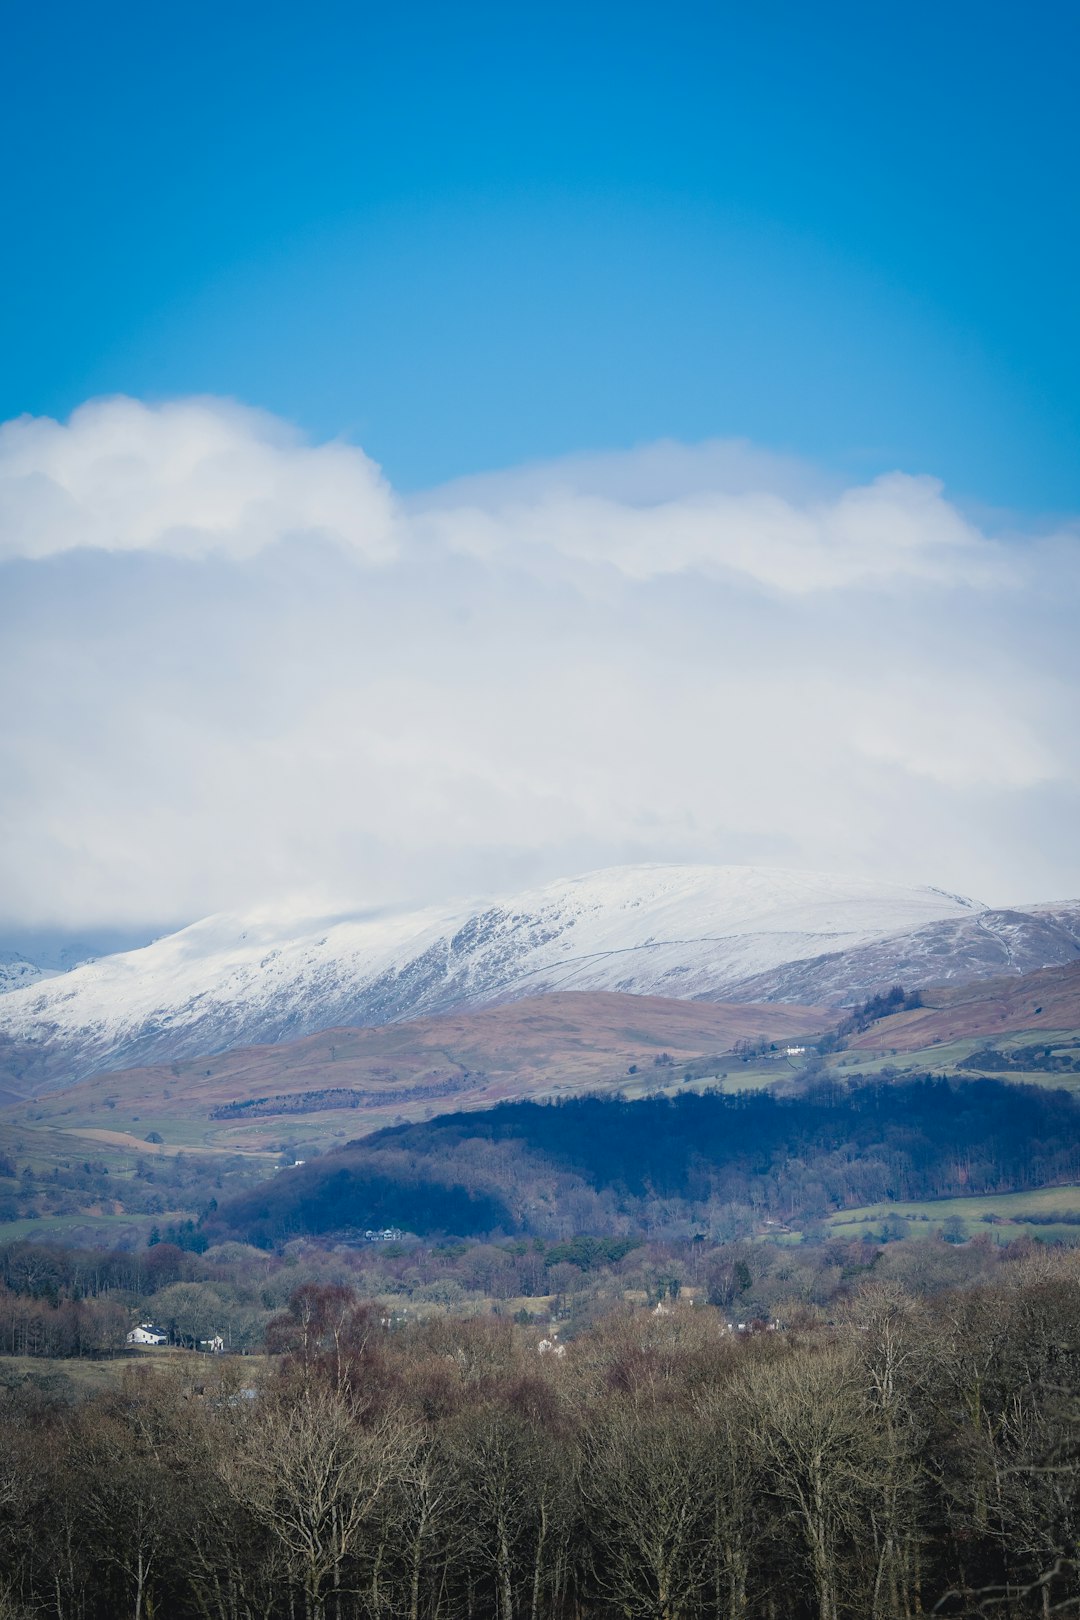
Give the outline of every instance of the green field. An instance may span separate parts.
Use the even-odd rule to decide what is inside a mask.
[[[833,1234],[843,1236],[879,1235],[884,1222],[901,1220],[909,1223],[910,1235],[937,1233],[949,1219],[963,1220],[969,1237],[984,1233],[1005,1242],[1022,1234],[1080,1242],[1080,1227],[1066,1223],[1032,1224],[1015,1220],[1020,1215],[1080,1214],[1080,1185],[1068,1185],[1015,1193],[907,1202],[887,1202],[834,1213],[827,1223]]]
[[[110,1245],[135,1234],[143,1243],[155,1225],[159,1227],[187,1218],[189,1211],[171,1211],[160,1214],[91,1214],[43,1215],[39,1217],[8,1220],[0,1223],[0,1242],[11,1242],[57,1240],[74,1241],[77,1236],[79,1244]]]
[[[1036,1044],[1060,1051],[1065,1050],[1075,1057],[1080,1030],[1055,1030],[1051,1031],[1014,1031],[997,1037],[991,1032],[975,1037],[966,1037],[910,1051],[885,1051],[878,1055],[849,1051],[839,1053],[828,1060],[830,1068],[840,1076],[875,1075],[886,1069],[894,1070],[897,1075],[933,1073],[971,1079],[983,1077],[1080,1093],[1080,1074],[1052,1074],[1043,1070],[1017,1070],[1008,1072],[955,1067],[976,1053],[990,1047],[1005,1053]],[[883,1040],[888,1031],[882,1027]]]

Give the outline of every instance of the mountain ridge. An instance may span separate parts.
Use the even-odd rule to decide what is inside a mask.
[[[973,916],[935,921],[907,935],[897,935],[849,950],[781,964],[780,968],[753,976],[731,990],[731,999],[751,1001],[799,1001],[843,1004],[897,982],[916,989],[929,984],[962,983],[1006,974],[1020,976],[1080,960],[1080,902],[1044,903],[1027,908],[985,909]]]
[[[22,1089],[64,1084],[96,1071],[299,1036],[333,1025],[374,1025],[560,989],[609,990],[687,999],[724,999],[729,987],[788,962],[864,944],[935,921],[980,912],[980,904],[933,889],[916,889],[859,878],[767,868],[642,865],[602,870],[480,905],[276,922],[271,912],[211,917],[135,951],[99,959],[56,979],[0,998],[0,1074]]]
[[[97,1072],[305,1036],[333,1026],[375,1026],[562,990],[600,990],[690,1000],[769,1001],[843,1005],[901,977],[910,985],[967,977],[1046,966],[1080,957],[1080,904],[1004,913],[944,890],[773,868],[652,864],[610,868],[472,906],[277,918],[271,910],[207,918],[136,951],[102,957],[54,979],[0,997],[0,1076],[20,1091],[53,1089]]]

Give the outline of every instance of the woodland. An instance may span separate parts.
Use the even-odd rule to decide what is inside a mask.
[[[396,1615],[414,1620],[905,1620],[918,1614],[1033,1617],[1076,1612],[1080,1589],[1075,1553],[1080,1526],[1080,1349],[1076,1335],[1080,1256],[1032,1249],[999,1262],[991,1279],[918,1297],[893,1279],[864,1276],[827,1321],[733,1333],[717,1307],[614,1308],[562,1342],[495,1315],[396,1321],[343,1285],[301,1285],[267,1327],[268,1361],[193,1356],[170,1371],[136,1364],[108,1387],[77,1400],[27,1378],[0,1386],[0,1613],[7,1619],[342,1620]]]
[[[124,1355],[127,1332],[134,1322],[151,1319],[173,1345],[191,1347],[219,1333],[231,1354],[254,1355],[265,1350],[270,1324],[299,1290],[342,1288],[399,1324],[439,1311],[462,1315],[491,1314],[571,1337],[626,1303],[649,1310],[676,1300],[719,1308],[726,1320],[813,1326],[833,1322],[857,1289],[870,1280],[927,1298],[949,1289],[996,1286],[1004,1267],[1059,1246],[1043,1244],[1034,1225],[1004,1245],[991,1224],[970,1242],[919,1234],[919,1223],[885,1222],[877,1235],[851,1239],[827,1234],[798,1244],[737,1241],[714,1245],[699,1239],[665,1242],[583,1236],[557,1243],[525,1238],[500,1242],[356,1245],[296,1239],[277,1254],[230,1242],[197,1253],[164,1241],[137,1252],[69,1249],[22,1242],[0,1246],[0,1384],[28,1376],[35,1385],[72,1399],[78,1391],[62,1369]],[[7,1358],[30,1358],[19,1371]]]
[[[1034,1617],[1080,1612],[1080,1249],[1041,1238],[1035,1216],[1006,1244],[994,1224],[917,1229],[917,1217],[834,1231],[827,1213],[869,1201],[1015,1190],[1080,1179],[1080,1110],[1067,1093],[991,1080],[955,1082],[929,1077],[916,1082],[822,1081],[796,1092],[517,1103],[387,1131],[154,1229],[145,1248],[102,1251],[23,1241],[0,1246],[0,1620],[379,1620],[910,1620],[919,1615]],[[169,1341],[161,1352],[126,1348],[130,1326],[151,1320]],[[359,1228],[387,1223],[407,1235],[371,1243]],[[220,1334],[226,1354],[201,1353]]]
[[[929,1076],[911,1081],[822,1079],[781,1096],[774,1090],[731,1094],[689,1091],[626,1102],[616,1096],[590,1096],[552,1103],[516,1102],[385,1130],[214,1204],[200,1225],[212,1242],[231,1237],[269,1247],[300,1235],[392,1226],[423,1236],[540,1235],[557,1241],[582,1232],[658,1236],[747,1235],[763,1217],[811,1221],[839,1209],[878,1202],[1012,1191],[1080,1179],[1080,1107],[1067,1092],[991,1079],[958,1081]]]

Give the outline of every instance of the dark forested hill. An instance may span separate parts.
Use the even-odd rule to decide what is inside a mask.
[[[421,1235],[531,1232],[560,1239],[575,1232],[672,1231],[691,1223],[713,1223],[730,1208],[806,1220],[842,1207],[878,1201],[1011,1191],[1080,1178],[1080,1108],[1068,1094],[989,1080],[958,1082],[928,1077],[901,1084],[827,1082],[798,1095],[693,1093],[628,1102],[613,1097],[589,1097],[548,1104],[519,1102],[391,1129],[276,1177],[216,1210],[206,1220],[211,1234],[244,1236],[264,1245],[298,1235],[393,1225]]]

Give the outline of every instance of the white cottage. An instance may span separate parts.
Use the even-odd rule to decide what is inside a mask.
[[[127,1334],[126,1342],[130,1345],[158,1345],[167,1343],[168,1339],[167,1333],[150,1323],[142,1323]]]

